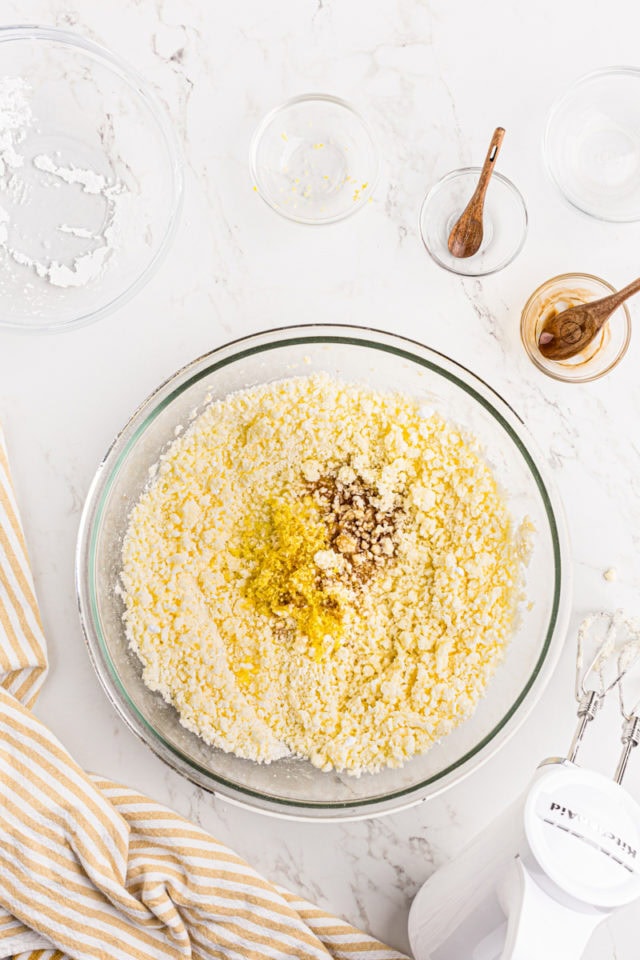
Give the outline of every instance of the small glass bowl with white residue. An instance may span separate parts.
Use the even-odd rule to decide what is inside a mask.
[[[273,110],[264,118],[254,134],[250,154],[251,173],[255,190],[269,206],[288,219],[307,224],[328,224],[344,219],[363,207],[371,200],[378,175],[378,154],[372,133],[366,121],[350,104],[336,97],[314,93],[293,98]]]
[[[182,176],[178,145],[169,122],[142,80],[113,54],[78,35],[54,28],[8,27],[0,30],[0,326],[21,331],[63,330],[83,325],[117,308],[141,288],[155,271],[171,240],[178,217],[182,193]]]

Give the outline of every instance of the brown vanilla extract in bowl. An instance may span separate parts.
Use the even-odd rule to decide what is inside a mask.
[[[560,313],[574,306],[600,299],[614,292],[614,288],[607,282],[591,274],[569,273],[549,279],[535,290],[526,303],[521,316],[521,336],[524,347],[530,359],[543,372],[557,380],[576,383],[586,382],[599,378],[613,369],[622,358],[628,347],[631,331],[630,315],[625,304],[621,305],[604,325],[593,340],[574,356],[561,360],[554,360],[545,356],[540,348],[540,337],[548,323]]]

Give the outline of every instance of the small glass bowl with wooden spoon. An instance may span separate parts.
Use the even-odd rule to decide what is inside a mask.
[[[423,242],[432,259],[442,267],[454,273],[465,276],[478,277],[495,273],[510,264],[522,248],[526,237],[528,217],[524,199],[512,182],[493,169],[505,133],[504,128],[498,127],[494,133],[482,168],[473,167],[452,171],[435,184],[426,196],[420,212],[420,229]]]
[[[631,318],[625,303],[620,303],[603,323],[588,342],[586,337],[574,344],[575,351],[549,349],[551,330],[557,334],[558,319],[565,311],[583,304],[589,304],[616,293],[615,288],[604,280],[590,274],[568,273],[550,279],[535,290],[526,303],[521,316],[521,338],[528,356],[539,369],[556,380],[575,383],[582,383],[594,380],[611,371],[620,361],[628,348],[631,332]],[[574,332],[578,333],[577,325]]]

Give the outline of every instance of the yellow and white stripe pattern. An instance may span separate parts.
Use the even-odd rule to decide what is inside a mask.
[[[401,954],[263,879],[244,860],[172,811],[130,789],[81,771],[60,743],[29,711],[46,673],[46,650],[22,528],[11,484],[4,440],[0,429],[0,957],[39,960],[241,960],[402,960]]]
[[[34,701],[46,674],[46,649],[27,551],[11,481],[4,437],[0,426],[0,682],[3,688],[29,707]]]

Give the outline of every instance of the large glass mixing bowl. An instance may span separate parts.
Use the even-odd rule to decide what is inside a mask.
[[[493,390],[463,367],[424,346],[390,334],[354,327],[315,325],[264,332],[221,347],[186,366],[155,391],[136,412],[109,449],[91,486],[81,521],[77,555],[77,585],[81,618],[93,663],[108,696],[126,723],[167,763],[199,785],[224,798],[267,813],[294,818],[337,820],[377,815],[402,808],[442,791],[482,764],[514,733],[541,694],[559,655],[567,625],[570,588],[569,555],[561,508],[523,422]],[[505,495],[515,523],[527,515],[535,525],[534,548],[526,573],[526,599],[504,662],[499,666],[474,714],[433,748],[400,768],[357,777],[321,771],[302,759],[284,759],[264,766],[215,749],[181,726],[175,709],[142,683],[140,662],[128,646],[122,619],[123,603],[118,591],[122,543],[130,512],[149,480],[149,470],[189,418],[213,399],[253,385],[321,371],[380,390],[401,390],[477,437]]]

